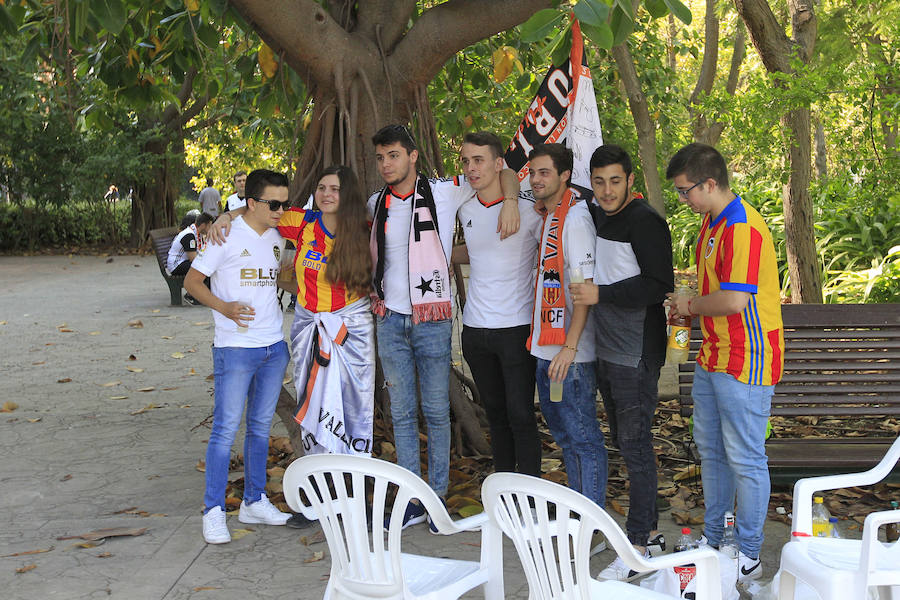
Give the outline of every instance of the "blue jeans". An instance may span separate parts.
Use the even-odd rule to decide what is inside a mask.
[[[418,375],[422,409],[426,422],[428,443],[427,448],[429,485],[441,498],[446,494],[449,478],[450,432],[449,399],[449,387],[452,319],[412,324],[411,315],[400,314],[387,309],[384,317],[376,316],[377,346],[391,402],[391,412],[398,464],[421,477],[418,429],[418,405],[416,393],[416,371]]]
[[[225,494],[228,478],[231,448],[239,427],[246,399],[246,428],[244,448],[244,500],[248,505],[258,500],[265,491],[269,438],[271,423],[290,356],[287,344],[283,340],[267,347],[253,348],[227,347],[213,347],[215,385],[213,423],[206,454],[206,487],[204,502],[206,511],[218,505],[225,511]]]
[[[596,392],[596,363],[571,363],[563,383],[562,402],[551,402],[549,396],[550,381],[548,375],[549,361],[538,358],[536,370],[536,383],[542,412],[553,437],[562,450],[569,486],[604,508],[605,501],[608,467],[604,438],[597,417]]]
[[[692,393],[694,405],[694,437],[702,463],[702,479],[705,503],[704,532],[712,545],[718,545],[722,537],[724,513],[734,509],[737,499],[736,530],[740,550],[749,557],[758,557],[763,540],[763,527],[767,512],[770,493],[770,481],[765,450],[765,434],[774,387],[741,383],[730,374],[707,371],[698,365],[695,369]]]

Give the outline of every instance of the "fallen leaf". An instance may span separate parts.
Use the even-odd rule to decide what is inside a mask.
[[[105,539],[101,539],[101,540],[80,542],[73,545],[73,547],[90,549],[88,548],[94,548],[101,545],[105,543]]]
[[[46,363],[46,361],[37,361],[32,363],[32,365],[38,366],[36,365],[42,365]]]
[[[185,404],[187,405],[181,405],[180,408],[189,408],[192,406],[189,404]]]
[[[172,336],[168,336],[164,335],[165,336],[161,336],[161,340],[162,339],[170,340],[174,338]]]
[[[191,368],[188,374],[192,376],[197,374],[194,368]]]
[[[114,556],[109,552],[105,552],[103,553],[99,554],[98,553],[97,558],[108,558],[112,556]]]
[[[199,322],[195,322],[194,325],[197,326],[201,326],[208,325],[211,323],[207,321],[201,321]]]
[[[185,355],[181,352],[175,352],[170,355],[173,358],[177,359],[181,359],[185,357]]]
[[[138,506],[133,506],[110,513],[114,515],[117,514],[122,514],[131,513],[136,510],[137,510]]]
[[[160,408],[160,406],[152,403],[144,407],[130,413],[132,415],[136,415],[141,414],[149,410]]]
[[[626,511],[618,501],[612,498],[609,502],[609,506],[616,512],[623,516],[626,516]]]
[[[113,400],[119,400],[126,399],[129,397],[127,396],[113,396],[108,399]]]
[[[214,374],[209,374],[205,379],[205,380],[210,381],[214,381]]]
[[[123,382],[116,380],[118,381],[113,381],[102,384],[102,387],[112,387],[118,385],[119,385]]]
[[[153,391],[155,390],[155,386],[150,386],[142,388],[141,388],[136,391],[143,392],[148,392]],[[157,408],[155,405],[153,408]]]
[[[133,361],[137,360],[137,358],[134,354],[130,354],[128,358],[129,361]]]
[[[52,551],[56,547],[51,545],[51,547],[44,549],[33,550],[4,555],[0,556],[0,558],[14,557],[44,553]]]
[[[700,476],[700,466],[695,464],[691,464],[686,467],[675,474],[673,478],[674,481],[680,481],[695,478]]]
[[[203,460],[199,460],[196,466],[195,465],[196,470],[200,471],[201,472],[205,472],[205,461]]]
[[[62,536],[55,538],[58,540],[81,539],[91,541],[95,541],[112,537],[131,536],[139,536],[144,534],[149,528],[135,528],[116,527],[112,528],[108,528],[95,530],[84,534],[80,534],[72,536]]]
[[[164,391],[172,391],[177,390],[180,388],[176,387],[166,387],[161,389]]]
[[[36,568],[37,564],[33,564],[25,566],[16,569],[16,573],[20,573],[19,574],[27,572],[32,570]]]
[[[58,481],[64,482],[72,479],[72,474],[68,474],[64,476]]]
[[[19,405],[11,401],[6,401],[0,408],[0,413],[8,413],[13,411],[20,407]]]
[[[36,418],[32,418],[26,420],[30,423],[34,423],[39,422],[43,419],[40,417]]]
[[[72,381],[72,379],[68,377],[64,378],[57,380],[57,383],[67,383]]]
[[[160,309],[154,309],[150,311],[155,314],[155,313],[159,313],[160,311]]]
[[[458,509],[457,512],[461,517],[466,518],[484,512],[484,508],[479,504],[469,504]]]
[[[142,368],[130,366],[126,366],[126,369],[131,372],[138,373],[144,372],[144,369]]]
[[[8,322],[5,320],[1,321],[0,320],[0,325],[6,325]]]
[[[302,562],[309,563],[321,561],[324,557],[324,551],[316,551],[309,557]]]
[[[676,511],[672,511],[671,514],[677,525],[687,525],[690,521],[690,513],[686,512]]]
[[[99,331],[91,331],[93,332],[89,332],[89,335],[94,336],[99,335],[102,333]]]
[[[238,540],[247,535],[255,531],[251,529],[234,529],[231,533],[232,540]]]
[[[135,319],[128,322],[128,326],[132,328],[143,328],[143,322],[139,320]]]

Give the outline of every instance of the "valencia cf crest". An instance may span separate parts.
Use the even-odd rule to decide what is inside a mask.
[[[709,258],[715,246],[715,239],[714,237],[710,237],[707,243],[706,249],[705,252],[705,258]]]
[[[276,261],[280,262],[281,258],[280,257],[281,250],[279,246],[275,245],[277,246],[273,246],[273,253],[276,260]]]
[[[543,272],[542,292],[543,296],[543,300],[546,305],[554,305],[558,300],[560,296],[562,286],[559,274],[556,270],[551,269]]]

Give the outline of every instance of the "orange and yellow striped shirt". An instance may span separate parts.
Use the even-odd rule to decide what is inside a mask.
[[[701,316],[703,342],[696,362],[709,372],[726,372],[742,382],[757,385],[774,385],[781,379],[784,361],[784,336],[781,312],[779,277],[773,240],[767,225],[757,211],[737,196],[712,222],[708,214],[704,219],[696,249],[699,294],[706,295],[721,289],[747,292],[751,294],[748,304],[742,312],[719,317]]]
[[[321,218],[321,212],[296,208],[291,208],[283,214],[278,225],[278,231],[285,238],[293,242],[297,249],[295,260],[295,269],[298,283],[297,298],[299,303],[311,312],[332,312],[338,310],[359,299],[359,295],[345,289],[342,283],[331,284],[324,278],[328,260],[334,245],[334,235],[326,229]]]

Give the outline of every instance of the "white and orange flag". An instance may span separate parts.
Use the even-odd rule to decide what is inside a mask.
[[[572,176],[573,187],[578,190],[583,198],[591,198],[589,159],[594,150],[603,143],[599,116],[591,74],[584,55],[583,40],[579,23],[573,17],[572,32],[573,40],[569,59],[558,67],[551,66],[540,87],[515,133],[505,156],[506,165],[517,172],[523,190],[530,190],[528,163],[528,154],[535,145],[543,143],[563,143],[573,151],[574,165]]]

